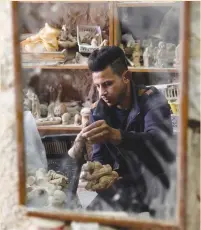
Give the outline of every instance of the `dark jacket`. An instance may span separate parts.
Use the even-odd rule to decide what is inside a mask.
[[[173,132],[170,107],[166,99],[155,87],[135,86],[133,82],[131,82],[132,94],[132,106],[126,122],[120,130],[122,136],[122,140],[120,144],[115,146],[110,143],[98,144],[93,145],[92,160],[101,162],[103,164],[110,164],[123,178],[127,185],[128,186],[137,186],[145,183],[142,168],[145,167],[156,177],[157,177],[166,188],[169,188],[169,180],[162,166],[156,156],[158,154],[167,162],[171,162],[175,160],[175,154],[170,149],[167,142],[169,138],[172,138]],[[102,119],[106,121],[108,125],[113,126],[114,115],[112,107],[108,107],[104,101],[100,99],[91,110],[91,115],[92,122]]]

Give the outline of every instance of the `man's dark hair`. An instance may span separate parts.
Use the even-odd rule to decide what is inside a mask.
[[[98,49],[92,52],[88,59],[88,66],[91,71],[94,72],[102,71],[109,66],[110,66],[113,72],[118,75],[121,76],[124,71],[128,69],[125,56],[123,51],[120,47],[116,46],[107,46],[105,47],[104,47],[99,50]]]

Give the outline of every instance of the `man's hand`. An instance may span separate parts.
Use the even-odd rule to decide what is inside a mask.
[[[110,142],[114,144],[119,144],[121,141],[121,135],[120,131],[111,127],[103,120],[99,120],[84,128],[81,133],[82,137],[87,139],[87,140],[93,144],[98,144],[104,142]]]

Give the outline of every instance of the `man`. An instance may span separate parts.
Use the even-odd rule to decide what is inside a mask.
[[[146,210],[145,199],[147,195],[146,175],[144,169],[149,170],[153,176],[157,178],[165,188],[169,188],[170,184],[169,180],[157,156],[161,157],[164,161],[169,162],[174,161],[174,156],[167,144],[167,140],[172,137],[173,132],[170,113],[170,108],[165,97],[154,87],[147,88],[144,86],[136,86],[131,79],[131,75],[128,70],[124,53],[119,47],[111,46],[113,47],[104,47],[99,50],[95,50],[90,56],[88,62],[88,66],[92,73],[93,84],[95,85],[99,94],[99,99],[93,106],[91,116],[92,124],[82,130],[81,136],[93,144],[92,161],[98,161],[103,164],[109,164],[113,169],[117,171],[121,179],[116,182],[112,187],[103,191],[98,191],[99,195],[111,205],[116,208],[120,208],[121,210],[142,212]],[[120,198],[115,197],[118,192]]]

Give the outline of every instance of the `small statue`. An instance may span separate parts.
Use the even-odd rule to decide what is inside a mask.
[[[82,117],[82,123],[81,121],[82,125],[83,126],[84,126],[89,123],[90,116],[91,112],[90,108],[86,108],[88,107],[84,108],[83,108],[80,113]]]
[[[67,112],[67,108],[65,103],[61,103],[62,86],[61,84],[60,84],[58,87],[58,92],[56,102],[55,101],[54,114],[55,116],[60,117],[65,113]]]
[[[154,61],[153,50],[153,46],[151,42],[149,45],[149,46],[146,47],[144,52],[143,55],[143,62],[145,67],[149,67],[153,65]]]
[[[80,126],[81,124],[81,115],[79,114],[75,114],[74,121],[74,125],[76,126]]]
[[[167,66],[167,56],[166,43],[161,41],[160,43],[159,41],[158,49],[156,57],[156,67],[163,68]]]
[[[38,97],[31,89],[28,89],[27,96],[30,101],[31,99],[31,107],[32,115],[37,119],[39,119],[41,117],[40,104]]]
[[[175,61],[174,66],[175,67],[177,67],[175,68],[179,67],[180,63],[181,60],[179,59],[181,58],[180,55],[180,44],[176,47],[175,52],[175,56],[174,63]]]
[[[132,58],[134,66],[135,67],[140,67],[141,66],[140,59],[142,55],[142,51],[140,47],[140,44],[138,43],[136,43],[134,47],[134,52],[133,50]]]
[[[91,46],[94,47],[98,47],[98,40],[97,42],[96,38],[93,38],[91,41]]]
[[[47,117],[48,111],[48,106],[45,104],[40,104],[40,109],[42,118],[43,117]]]
[[[71,116],[70,113],[64,113],[62,116],[62,125],[66,125],[70,124],[70,120]]]

